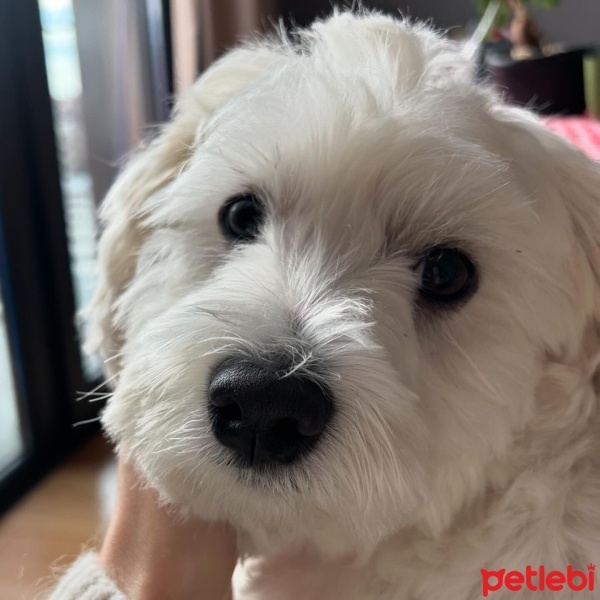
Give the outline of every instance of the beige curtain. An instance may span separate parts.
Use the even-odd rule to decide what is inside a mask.
[[[171,20],[174,67],[174,82],[176,94],[188,87],[207,66],[229,48],[254,32],[262,32],[270,28],[272,22],[278,19],[278,0],[171,0]]]

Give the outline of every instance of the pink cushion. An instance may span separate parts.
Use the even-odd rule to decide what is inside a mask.
[[[570,117],[550,117],[545,120],[546,124],[552,131],[568,140],[573,144],[578,147],[590,157],[596,160],[600,161],[600,121],[594,119],[588,116],[574,116]]]

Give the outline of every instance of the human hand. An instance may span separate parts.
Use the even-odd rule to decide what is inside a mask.
[[[119,467],[119,481],[116,507],[100,552],[100,561],[103,568],[130,600],[223,600],[229,597],[231,577],[237,557],[235,532],[229,525],[210,523],[194,518],[182,521],[174,517],[167,508],[159,504],[157,492],[144,486],[132,465],[122,461]]]

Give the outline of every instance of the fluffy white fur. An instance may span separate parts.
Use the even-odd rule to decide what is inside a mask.
[[[180,102],[171,123],[131,163],[113,187],[101,211],[105,227],[100,246],[101,283],[91,309],[96,325],[91,343],[104,353],[116,388],[103,417],[106,429],[166,500],[206,518],[229,520],[239,529],[247,557],[236,597],[242,600],[467,600],[481,597],[481,570],[544,565],[549,569],[600,563],[600,416],[595,377],[600,359],[598,328],[599,167],[550,133],[529,113],[503,105],[491,92],[472,82],[472,67],[457,47],[426,28],[378,15],[343,13],[299,33],[300,43],[270,39],[230,52],[206,72]],[[266,360],[274,348],[289,353],[295,369],[319,374],[335,392],[336,416],[315,453],[270,477],[236,469],[211,432],[207,416],[206,380],[211,367],[231,352]],[[419,278],[413,268],[427,249],[443,243],[461,247],[473,257],[480,274],[479,290],[463,307],[447,312],[419,309],[414,302]],[[219,232],[216,212],[229,197],[250,189],[267,203],[269,216],[258,241],[233,250]],[[590,598],[590,592],[498,592],[493,598]]]

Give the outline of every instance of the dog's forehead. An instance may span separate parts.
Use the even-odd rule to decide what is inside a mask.
[[[222,199],[248,189],[258,191],[274,212],[286,218],[317,223],[323,227],[329,220],[338,224],[341,220],[354,231],[364,226],[386,229],[385,235],[410,231],[411,238],[439,236],[458,237],[467,235],[470,224],[480,230],[483,218],[492,221],[509,211],[523,209],[522,195],[512,190],[508,163],[489,151],[473,131],[473,114],[468,101],[461,105],[457,99],[446,97],[446,112],[439,111],[439,96],[434,92],[406,98],[404,102],[395,104],[377,102],[359,85],[356,94],[350,94],[346,83],[324,82],[319,78],[314,88],[310,76],[292,86],[282,88],[272,83],[232,102],[218,116],[210,134],[198,151],[198,163],[207,171],[229,172],[229,176],[219,178],[224,185],[220,193]],[[447,121],[453,113],[457,116],[453,122]],[[502,221],[492,226],[496,232]]]

